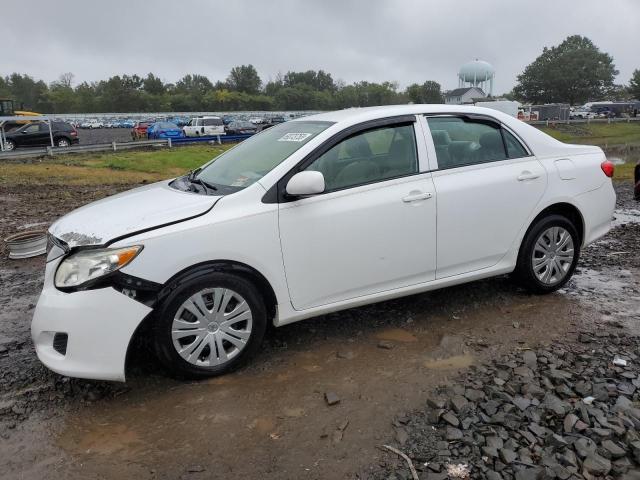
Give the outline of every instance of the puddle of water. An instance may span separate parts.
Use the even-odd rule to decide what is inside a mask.
[[[458,369],[467,368],[473,364],[474,359],[471,355],[468,354],[464,355],[460,355],[449,357],[449,358],[433,360],[431,359],[424,362],[424,366],[429,369],[443,370],[452,369]]]
[[[572,281],[579,292],[595,291],[607,293],[616,293],[621,291],[629,284],[619,278],[614,278],[611,276],[598,271],[588,269],[584,269],[572,276]]]
[[[626,224],[636,224],[640,223],[640,210],[636,209],[616,209],[614,213],[614,219],[611,225],[614,227]]]
[[[404,342],[415,342],[418,340],[416,336],[405,330],[397,328],[389,328],[381,331],[375,334],[375,337],[381,340],[393,341]]]
[[[637,163],[640,159],[640,145],[611,145],[603,148],[605,152],[607,159],[616,165],[619,165],[627,163]]]
[[[139,436],[135,431],[124,425],[118,424],[108,424],[104,425],[99,425],[79,436],[76,442],[70,445],[66,445],[70,450],[89,454],[110,455],[119,451],[125,450],[130,451],[143,447],[143,443]]]

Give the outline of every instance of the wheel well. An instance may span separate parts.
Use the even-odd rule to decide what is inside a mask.
[[[584,220],[579,210],[574,205],[567,203],[557,203],[547,207],[539,213],[531,223],[527,231],[528,232],[540,219],[552,214],[562,215],[570,220],[573,224],[578,232],[580,244],[582,244],[584,237]]]
[[[168,295],[181,283],[190,279],[212,272],[229,272],[243,277],[254,284],[258,288],[264,299],[268,317],[271,321],[276,316],[277,298],[273,289],[267,279],[257,270],[240,262],[221,260],[198,264],[187,268],[175,275],[164,284],[157,297],[157,302],[161,302]],[[133,334],[128,346],[125,361],[125,372],[128,369],[134,356],[143,357],[152,349],[149,340],[155,319],[153,310],[140,324]]]
[[[158,295],[159,302],[164,298],[181,283],[192,278],[212,272],[228,272],[243,277],[255,285],[262,295],[265,302],[267,313],[270,319],[275,318],[277,303],[277,298],[273,289],[268,281],[259,271],[252,267],[243,263],[229,260],[218,260],[194,265],[185,269],[174,276],[166,282]]]

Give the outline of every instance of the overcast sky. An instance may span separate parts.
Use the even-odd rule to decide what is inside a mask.
[[[214,82],[225,79],[232,66],[253,63],[265,83],[279,72],[322,69],[345,81],[397,81],[401,87],[430,79],[438,81],[444,89],[457,87],[456,75],[460,65],[477,57],[490,62],[496,68],[495,93],[504,93],[512,88],[519,73],[541,53],[543,47],[556,45],[570,34],[586,35],[602,50],[611,54],[620,73],[616,83],[627,83],[633,70],[640,67],[640,0],[314,0],[146,0],[88,0],[72,1],[31,0],[4,2],[0,5],[2,52],[0,59],[0,76],[16,71],[50,82],[64,72],[75,73],[75,83],[104,79],[111,75],[153,72],[171,83],[188,73],[204,74]]]

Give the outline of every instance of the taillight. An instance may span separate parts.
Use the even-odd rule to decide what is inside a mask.
[[[77,136],[78,134],[77,130],[74,130],[70,132],[70,135],[73,136]]]
[[[610,178],[614,176],[615,167],[613,163],[607,160],[606,160],[601,163],[601,168],[605,175]]]

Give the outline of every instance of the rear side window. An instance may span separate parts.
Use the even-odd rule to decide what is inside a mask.
[[[524,157],[530,155],[520,141],[512,134],[496,123],[479,121],[471,119],[454,117],[432,117],[427,119],[435,147],[439,169],[445,169]]]
[[[417,173],[418,169],[418,162],[413,124],[380,128],[357,134],[344,140],[337,144],[313,162],[307,169],[323,173],[327,192],[356,186]]]
[[[431,117],[428,121],[434,143],[439,169],[445,169],[508,159],[500,128],[497,124],[474,121],[455,117]]]

